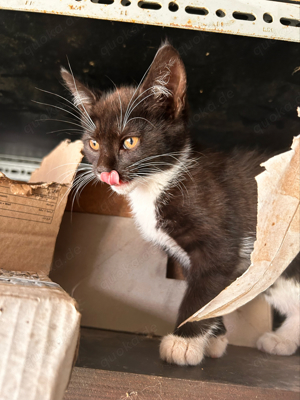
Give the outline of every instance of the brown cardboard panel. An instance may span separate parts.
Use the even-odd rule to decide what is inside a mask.
[[[49,273],[53,255],[55,243],[67,199],[69,188],[82,157],[81,151],[82,142],[63,142],[47,156],[38,170],[33,173],[31,181],[37,181],[45,183],[21,183],[8,179],[0,172],[0,268],[17,271],[31,271],[46,275]]]
[[[1,337],[0,344],[0,400],[24,399],[29,400],[62,400],[68,382],[78,340],[80,320],[80,315],[75,301],[71,298],[57,285],[46,279],[41,280],[24,278],[17,274],[5,274],[1,273],[0,278],[0,333]]]
[[[57,242],[51,274],[51,279],[57,282],[77,300],[82,314],[82,325],[87,326],[115,330],[134,332],[153,332],[158,335],[166,334],[173,330],[176,316],[186,285],[185,281],[166,279],[166,273],[167,255],[158,248],[154,247],[143,239],[134,224],[133,220],[129,218],[91,214],[73,213],[71,218],[70,213],[66,212],[63,219]]]
[[[68,197],[68,201],[66,207],[66,211],[85,213],[126,217],[131,218],[132,216],[130,206],[125,196],[118,195],[115,191],[114,193],[107,184],[99,182],[98,183],[92,182],[84,187],[78,198],[74,198],[75,194],[72,190]],[[167,278],[185,280],[182,272],[182,268],[179,263],[172,259],[169,258],[167,268]],[[80,176],[80,172],[76,177],[76,179]]]
[[[117,194],[117,193],[112,191],[108,185],[99,181],[98,183],[93,182],[88,184],[82,191],[78,200],[74,198],[74,194],[72,191],[69,196],[66,208],[67,211],[89,213],[95,214],[127,217],[131,217],[131,213],[129,205],[125,197]]]

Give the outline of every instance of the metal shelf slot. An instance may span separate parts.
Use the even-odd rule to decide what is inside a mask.
[[[0,172],[4,173],[8,178],[20,181],[24,181],[26,182],[29,180],[32,173],[35,170],[39,167],[42,160],[41,159],[25,157],[21,157],[10,155],[0,155]]]

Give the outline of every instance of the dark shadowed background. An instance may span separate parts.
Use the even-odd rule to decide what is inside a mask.
[[[81,135],[68,136],[68,131],[49,133],[57,130],[78,128],[73,125],[52,120],[69,120],[68,115],[54,108],[33,103],[32,100],[62,106],[60,99],[37,90],[37,87],[70,98],[61,83],[59,70],[61,65],[67,67],[68,56],[75,76],[92,86],[105,90],[113,88],[112,79],[117,85],[138,82],[151,62],[160,43],[166,38],[178,49],[186,66],[188,81],[188,96],[190,104],[191,121],[190,128],[196,140],[226,149],[235,145],[285,150],[289,147],[292,137],[300,133],[300,122],[297,118],[296,105],[300,106],[300,72],[294,72],[300,65],[300,46],[296,43],[196,31],[51,15],[0,10],[0,154],[5,154],[34,157],[42,157],[64,138],[69,137],[76,139]]]

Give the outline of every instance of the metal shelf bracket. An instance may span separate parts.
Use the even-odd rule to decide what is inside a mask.
[[[256,1],[252,0],[176,0],[172,1],[168,0],[50,0],[0,0],[0,9],[57,14],[71,16],[146,24],[195,30],[265,38],[296,42],[300,42],[300,4],[296,4],[263,0]]]

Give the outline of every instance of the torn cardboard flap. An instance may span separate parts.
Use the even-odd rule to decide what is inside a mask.
[[[75,175],[78,165],[81,161],[83,156],[81,152],[83,144],[80,140],[73,143],[66,139],[43,160],[40,168],[32,174],[30,183],[22,183],[10,180],[0,173],[0,255],[0,268],[18,271],[32,271],[47,275],[50,270],[56,239],[67,200],[69,189]]]
[[[210,302],[190,317],[184,323],[225,315],[233,311],[247,303],[273,284],[300,251],[300,213],[299,209],[300,195],[300,179],[299,175],[300,167],[300,135],[293,140],[292,150],[273,157],[263,164],[267,170],[256,177],[258,185],[258,198],[257,237],[251,257],[251,264],[247,271]]]
[[[68,184],[72,183],[76,173],[77,168],[83,157],[82,151],[83,147],[82,141],[69,142],[71,140],[65,140],[58,146],[47,156],[43,160],[39,169],[35,170],[32,174],[29,182],[41,182],[50,183],[55,182],[61,184]]]

